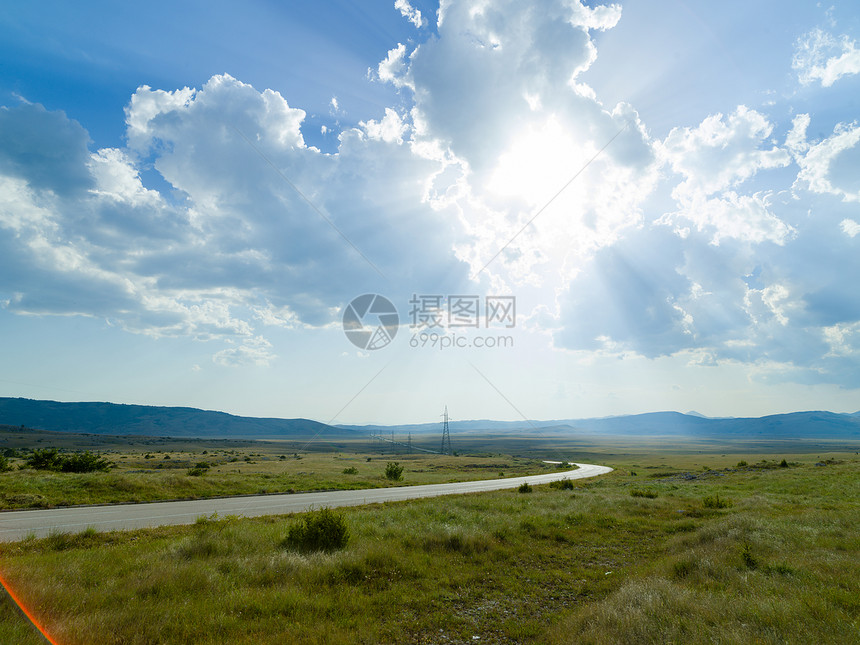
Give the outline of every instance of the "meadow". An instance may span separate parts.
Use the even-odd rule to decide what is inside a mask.
[[[406,454],[403,446],[360,440],[343,446],[349,451],[331,450],[286,450],[302,442],[204,440],[121,437],[13,430],[0,433],[0,452],[6,451],[9,470],[0,474],[0,510],[53,507],[87,504],[137,502],[177,499],[196,499],[221,496],[372,488],[402,485],[430,484],[524,475],[559,468],[545,463],[536,456],[513,456],[487,452],[452,456],[414,452]],[[57,447],[61,456],[91,451],[113,463],[107,472],[76,473],[56,472],[27,467],[28,454]],[[392,480],[384,476],[388,462],[398,462],[403,468],[402,480]]]
[[[504,491],[337,510],[350,532],[344,549],[316,552],[297,549],[284,539],[300,517],[202,518],[194,525],[131,532],[66,534],[2,545],[2,575],[57,643],[485,643],[855,643],[860,629],[860,457],[854,452],[782,453],[695,451],[682,454],[654,451],[593,461],[617,468],[612,474],[563,486],[533,486],[531,492]],[[7,597],[0,605],[0,642],[37,643],[44,642]]]

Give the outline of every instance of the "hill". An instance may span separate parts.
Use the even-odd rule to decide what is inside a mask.
[[[568,419],[545,421],[524,421],[504,422],[488,420],[455,421],[450,423],[450,430],[470,433],[485,432],[517,434],[542,433],[573,435],[652,437],[662,436],[709,439],[798,439],[805,438],[824,439],[860,439],[860,417],[856,414],[840,414],[824,411],[800,412],[752,418],[712,418],[669,411],[591,419]],[[339,426],[367,432],[439,432],[439,423],[395,426]]]
[[[321,440],[336,437],[354,437],[356,432],[301,418],[290,419],[242,417],[220,412],[184,407],[163,407],[92,402],[62,402],[0,397],[0,424],[29,427],[52,431],[120,435],[139,435],[206,438],[294,438],[316,436]]]
[[[401,425],[331,426],[304,418],[290,419],[246,417],[186,407],[163,407],[92,402],[62,402],[0,397],[0,424],[29,427],[52,431],[120,435],[141,435],[198,438],[316,438],[322,441],[329,439],[366,438],[368,434],[411,433],[416,435],[439,433],[441,423]],[[484,434],[529,436],[533,435],[615,437],[674,437],[690,439],[844,439],[860,440],[860,414],[840,414],[824,411],[799,412],[753,418],[716,418],[668,411],[606,418],[516,421],[472,420],[450,422],[451,431],[476,435]]]

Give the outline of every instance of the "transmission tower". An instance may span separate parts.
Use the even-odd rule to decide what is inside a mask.
[[[443,416],[443,428],[441,449],[441,453],[449,455],[453,453],[451,443],[449,428],[449,419],[446,405]]]

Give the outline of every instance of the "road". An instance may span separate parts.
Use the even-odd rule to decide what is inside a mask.
[[[10,511],[0,513],[0,541],[14,541],[23,539],[29,535],[44,537],[56,532],[75,533],[92,527],[99,531],[125,530],[166,525],[193,524],[198,517],[214,514],[250,517],[303,512],[313,508],[353,506],[419,498],[517,488],[524,482],[535,485],[566,479],[588,478],[611,472],[611,467],[587,464],[573,464],[579,467],[575,470],[522,477],[440,484],[371,489],[290,494],[260,495],[198,500],[178,501]]]

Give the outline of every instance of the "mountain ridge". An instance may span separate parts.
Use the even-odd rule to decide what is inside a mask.
[[[0,397],[0,424],[38,428],[44,430],[101,434],[162,436],[200,438],[292,438],[313,436],[323,440],[330,438],[356,438],[391,432],[423,434],[440,432],[441,423],[382,425],[330,425],[304,418],[286,419],[267,417],[247,417],[189,407],[151,406],[102,402],[62,402],[21,398]],[[860,413],[835,413],[827,411],[808,411],[753,417],[709,417],[672,411],[663,411],[599,418],[516,421],[472,420],[450,421],[451,432],[498,434],[550,434],[631,437],[679,437],[708,439],[807,438],[860,439]]]

